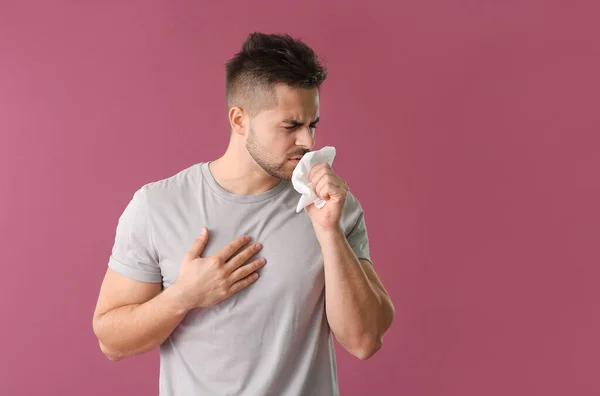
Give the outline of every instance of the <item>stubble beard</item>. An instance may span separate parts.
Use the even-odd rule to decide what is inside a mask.
[[[263,148],[259,146],[256,140],[256,132],[250,127],[248,138],[245,145],[248,152],[254,160],[266,173],[275,178],[282,180],[290,181],[292,177],[292,170],[286,168],[287,158],[284,163],[275,163],[269,160],[268,156]]]

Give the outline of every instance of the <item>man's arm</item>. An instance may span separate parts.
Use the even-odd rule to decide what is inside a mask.
[[[187,312],[181,306],[180,299],[176,298],[176,288],[168,288],[161,292],[161,283],[146,283],[130,279],[109,268],[102,284],[93,320],[93,330],[98,339],[101,350],[110,360],[116,361],[152,350],[166,340],[179,323],[183,320]]]
[[[390,327],[394,317],[394,308],[389,296],[374,271],[370,262],[366,260],[360,261],[356,254],[369,258],[367,233],[362,209],[358,201],[349,191],[348,184],[335,173],[328,162],[322,162],[311,167],[309,179],[317,196],[326,201],[326,205],[319,208],[314,205],[308,205],[305,209],[313,225],[317,239],[320,245],[324,261],[325,283],[325,301],[327,318],[331,329],[336,338],[345,349],[360,359],[367,359],[381,348],[385,331]],[[342,224],[342,213],[346,207],[348,215],[357,221],[346,238]]]
[[[173,297],[176,290],[170,288],[162,292],[161,277],[157,253],[152,240],[152,233],[147,196],[148,188],[140,188],[134,195],[119,218],[108,268],[101,286],[93,318],[93,329],[98,339],[101,349],[108,358],[115,361],[152,350],[165,340],[184,316]]]
[[[103,282],[93,320],[93,328],[102,350],[109,359],[116,360],[150,351],[164,342],[192,309],[209,307],[223,300],[254,283],[258,278],[256,271],[265,265],[265,261],[259,259],[246,263],[250,258],[260,250],[260,246],[253,244],[241,250],[251,239],[245,236],[237,238],[215,254],[206,258],[200,257],[208,241],[208,230],[204,229],[185,256],[176,281],[163,291],[160,283],[149,283],[130,279],[109,268]]]
[[[326,314],[331,329],[336,338],[345,349],[360,359],[368,359],[381,348],[384,334],[391,325],[394,318],[394,308],[390,298],[368,260],[358,260],[340,227],[322,228],[315,226],[315,232],[321,248],[324,261],[325,283]]]

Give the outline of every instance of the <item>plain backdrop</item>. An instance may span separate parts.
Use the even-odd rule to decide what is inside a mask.
[[[600,217],[600,44],[599,3],[595,1],[475,1],[471,0],[347,1],[37,1],[0,1],[0,341],[0,395],[156,395],[158,390],[158,352],[113,363],[101,354],[92,331],[92,313],[113,242],[117,219],[137,188],[199,162],[217,158],[226,148],[228,137],[224,92],[224,65],[251,31],[287,32],[308,42],[328,64],[330,75],[321,93],[321,124],[317,131],[317,148],[331,144],[339,149],[334,168],[345,179],[365,208],[374,263],[396,306],[396,319],[381,351],[370,360],[358,361],[337,345],[341,394],[345,396],[411,396],[600,395],[599,229]]]

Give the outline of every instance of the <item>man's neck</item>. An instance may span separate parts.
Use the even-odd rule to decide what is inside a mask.
[[[241,195],[255,195],[269,190],[279,184],[280,180],[269,175],[252,160],[253,162],[240,160],[238,156],[231,155],[231,153],[226,152],[223,156],[209,163],[209,169],[216,182],[224,189],[234,194]]]

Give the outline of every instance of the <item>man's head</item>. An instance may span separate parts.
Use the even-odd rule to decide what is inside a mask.
[[[243,139],[246,150],[255,162],[267,173],[276,178],[290,180],[295,163],[289,160],[294,157],[300,157],[314,147],[314,130],[319,117],[319,88],[326,78],[326,72],[312,49],[302,42],[287,35],[254,33],[248,36],[241,49],[226,65],[226,91],[229,120],[233,139]]]

